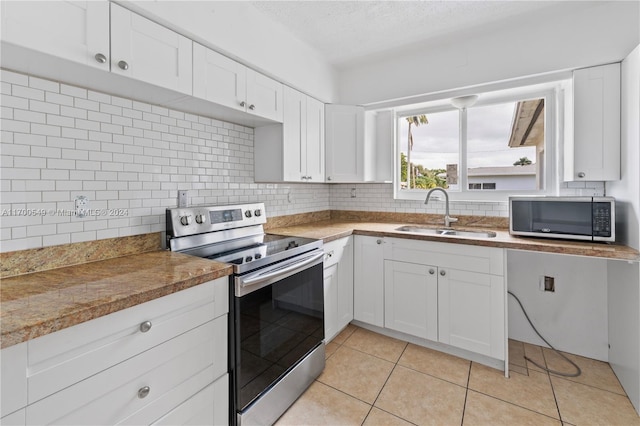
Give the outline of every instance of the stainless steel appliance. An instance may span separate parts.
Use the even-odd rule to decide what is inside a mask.
[[[324,369],[325,361],[324,332],[323,253],[322,240],[265,234],[263,227],[266,220],[264,203],[242,205],[177,208],[166,209],[167,243],[170,250],[233,264],[233,273],[230,277],[230,292],[229,351],[231,424],[246,424],[269,425],[275,422]]]
[[[590,241],[615,242],[615,200],[611,197],[510,197],[510,233],[516,235]]]

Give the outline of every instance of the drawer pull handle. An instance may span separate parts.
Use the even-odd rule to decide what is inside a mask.
[[[150,392],[150,387],[148,386],[144,386],[138,390],[138,398],[141,399],[147,397]]]
[[[145,333],[149,331],[152,327],[152,323],[150,321],[146,321],[142,323],[141,323],[139,327],[140,331],[143,333]]]

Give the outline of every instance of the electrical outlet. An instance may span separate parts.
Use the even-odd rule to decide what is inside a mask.
[[[187,207],[188,205],[188,191],[186,190],[178,190],[178,199],[177,206],[180,207]]]
[[[356,194],[356,188],[351,188],[351,198],[355,198],[357,197]]]
[[[549,292],[555,292],[555,278],[550,276],[540,276],[539,279],[539,285],[540,291]]]
[[[84,218],[86,216],[87,212],[89,209],[89,199],[85,196],[76,196],[75,201],[76,217],[80,218]]]

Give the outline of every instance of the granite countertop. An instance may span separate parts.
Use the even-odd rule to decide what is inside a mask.
[[[0,348],[4,348],[102,316],[140,304],[169,294],[231,274],[232,269],[229,265],[169,251],[154,251],[12,277],[3,279],[0,288],[0,325],[1,337]]]
[[[453,226],[454,229],[484,230],[495,232],[497,237],[491,238],[478,238],[458,236],[441,236],[399,231],[395,229],[408,223],[403,223],[326,220],[317,222],[269,229],[268,233],[322,239],[325,243],[337,239],[351,235],[362,235],[411,239],[503,248],[570,255],[587,256],[619,260],[640,261],[640,255],[638,251],[624,245],[571,241],[513,236],[503,228],[460,226]],[[424,225],[431,228],[438,226]]]

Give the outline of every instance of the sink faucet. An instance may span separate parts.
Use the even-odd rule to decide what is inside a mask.
[[[441,191],[445,195],[446,209],[444,219],[445,223],[445,227],[450,227],[451,223],[459,220],[456,218],[450,217],[449,212],[450,214],[449,205],[449,197],[447,192],[442,188],[437,187],[430,190],[427,194],[424,205],[428,204],[430,197],[434,191]]]

